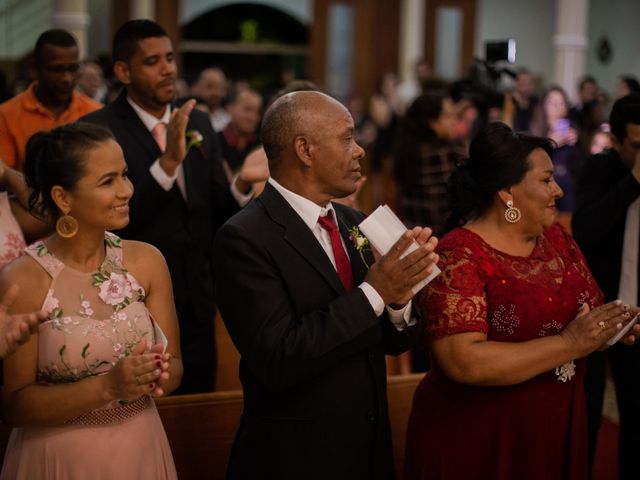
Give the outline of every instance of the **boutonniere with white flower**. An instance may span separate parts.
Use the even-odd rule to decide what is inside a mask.
[[[357,226],[353,226],[348,229],[349,237],[354,246],[356,250],[367,267],[370,267],[364,257],[364,252],[369,249],[369,242],[367,238],[362,234]]]
[[[203,141],[203,137],[201,133],[197,130],[188,130],[186,133],[187,142],[186,149],[187,153],[192,147],[201,148]]]

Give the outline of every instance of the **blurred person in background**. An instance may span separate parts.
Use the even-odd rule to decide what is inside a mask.
[[[200,98],[205,101],[209,108],[211,124],[215,132],[220,132],[226,127],[230,120],[230,115],[224,107],[224,102],[226,99],[228,90],[226,74],[219,68],[212,67],[201,71],[195,83],[191,86],[190,93],[191,96]]]
[[[450,214],[447,193],[447,183],[456,163],[464,156],[464,149],[454,143],[455,130],[457,121],[455,106],[448,94],[431,92],[418,96],[410,106],[400,123],[394,151],[394,171],[398,189],[398,201],[397,210],[400,218],[409,229],[417,226],[430,227],[435,236],[440,237],[445,233],[446,221]],[[422,345],[414,348],[411,353],[412,371],[426,371],[428,367],[428,356]]]
[[[543,95],[539,105],[534,113],[531,130],[534,135],[551,138],[555,143],[555,147],[551,155],[554,167],[554,176],[558,184],[565,194],[555,202],[560,212],[570,213],[574,210],[575,180],[584,159],[582,152],[576,145],[578,140],[578,132],[569,119],[569,112],[570,104],[566,93],[560,86],[550,86]]]
[[[571,110],[572,115],[577,116],[584,106],[589,103],[597,100],[600,89],[595,78],[590,75],[585,75],[580,80],[578,84],[577,94],[578,94],[578,103],[572,107]]]
[[[375,136],[370,149],[367,153],[372,193],[372,205],[387,204],[394,208],[396,201],[396,186],[393,180],[392,152],[399,119],[402,112],[402,107],[397,92],[397,76],[393,73],[386,73],[381,77],[376,91],[371,97],[369,104],[369,117],[375,129]]]
[[[386,72],[380,80],[377,91],[371,97],[369,108],[369,115],[376,128],[376,137],[373,148],[371,162],[373,170],[380,170],[384,161],[388,158],[391,152],[396,130],[401,113],[401,108],[397,90],[397,78],[395,74]]]
[[[623,75],[619,77],[618,82],[616,88],[615,98],[618,99],[623,97],[632,93],[640,93],[640,83],[636,77],[632,75]]]
[[[589,154],[591,141],[600,127],[607,119],[607,111],[609,104],[608,100],[599,87],[594,77],[587,75],[582,77],[578,85],[578,103],[570,109],[569,117],[572,123],[576,125],[578,134],[578,145],[585,156]]]
[[[640,262],[640,127],[640,93],[620,97],[613,106],[609,121],[614,146],[588,158],[577,181],[575,212],[572,219],[573,234],[584,253],[595,278],[604,293],[605,301],[620,299],[633,305],[640,304],[638,275]],[[640,392],[638,380],[640,369],[640,346],[635,345],[630,349],[615,344],[605,352],[595,352],[589,356],[585,383],[588,417],[590,462],[594,460],[604,398],[607,360],[612,376],[620,419],[619,444],[619,480],[638,479],[637,455],[640,448]]]
[[[446,196],[446,186],[451,172],[456,162],[464,155],[464,151],[454,143],[457,120],[455,106],[448,93],[423,93],[411,104],[400,124],[394,151],[395,173],[399,191],[398,210],[400,217],[408,228],[416,226],[428,226],[438,238],[444,234],[446,221],[450,213]]]
[[[475,134],[478,127],[479,117],[479,108],[469,99],[462,99],[455,103],[456,121],[455,121],[453,138],[459,143],[465,153],[467,152],[472,138]]]
[[[423,91],[425,85],[432,76],[432,67],[426,60],[421,59],[414,62],[413,76],[399,84],[397,91],[401,106],[401,111],[404,113],[409,106]]]
[[[96,63],[92,61],[85,61],[81,63],[78,75],[77,87],[78,91],[98,102],[104,103],[107,92],[107,87],[105,81],[103,72],[100,66]]]
[[[589,147],[589,154],[594,155],[603,152],[604,150],[613,147],[613,142],[611,132],[609,124],[604,123],[599,128],[594,134],[591,139]]]
[[[49,130],[59,125],[74,122],[83,115],[101,108],[101,104],[76,91],[79,69],[78,46],[75,38],[65,30],[54,29],[42,33],[37,39],[34,53],[37,78],[35,82],[31,83],[26,91],[0,105],[0,157],[8,166],[21,170],[27,141],[36,131]]]
[[[526,67],[522,67],[517,71],[511,98],[514,104],[513,119],[509,122],[515,131],[530,131],[533,115],[539,101],[535,91],[535,83],[532,73]]]
[[[227,110],[230,115],[230,121],[224,129],[217,134],[221,149],[221,156],[224,162],[226,172],[230,182],[243,164],[245,159],[260,143],[257,135],[262,113],[263,100],[260,93],[248,88],[232,94],[227,105]]]

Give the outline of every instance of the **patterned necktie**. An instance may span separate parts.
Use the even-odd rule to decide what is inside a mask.
[[[342,244],[338,227],[330,211],[326,216],[319,217],[318,221],[319,225],[329,233],[336,266],[337,273],[346,291],[352,290],[354,286],[353,276],[349,259]]]

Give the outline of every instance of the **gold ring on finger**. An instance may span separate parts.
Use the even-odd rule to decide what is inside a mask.
[[[598,325],[601,329],[605,329],[606,327],[606,323],[604,321],[600,321],[598,324]]]

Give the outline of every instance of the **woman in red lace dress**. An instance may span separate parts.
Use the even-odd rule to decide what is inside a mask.
[[[562,227],[553,223],[556,215],[555,201],[563,195],[554,179],[549,140],[515,133],[504,124],[490,124],[471,143],[470,158],[451,176],[450,189],[454,225],[468,222],[445,235],[438,246],[442,273],[423,291],[419,301],[433,358],[432,368],[417,388],[408,428],[406,467],[406,479],[488,480],[513,479],[587,479],[586,415],[583,390],[584,356],[601,347],[637,312],[618,301],[602,306],[602,295],[574,241]],[[640,330],[635,327],[624,341],[631,344]]]

